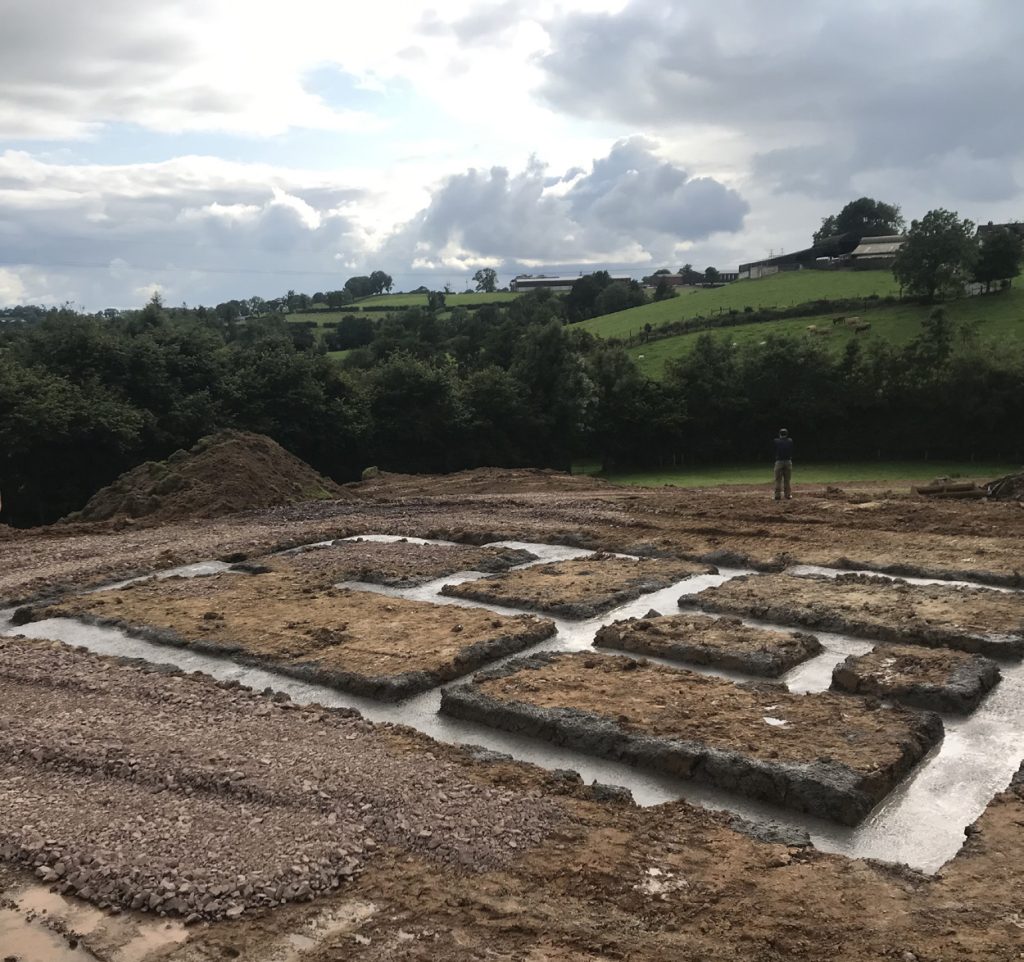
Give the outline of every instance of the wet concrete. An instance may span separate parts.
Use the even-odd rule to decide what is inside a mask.
[[[369,720],[409,725],[443,742],[479,745],[549,769],[562,768],[577,770],[585,780],[621,785],[631,790],[638,804],[653,805],[682,798],[704,807],[727,810],[751,820],[767,819],[808,832],[816,846],[825,851],[905,863],[924,871],[935,871],[958,851],[964,840],[963,829],[978,817],[994,795],[1006,786],[1024,758],[1024,664],[1003,665],[1003,679],[969,719],[945,715],[946,739],[856,828],[844,827],[680,779],[660,775],[439,714],[440,687],[396,705],[388,705],[215,658],[134,639],[117,630],[88,626],[69,619],[54,619],[13,628],[5,623],[11,612],[0,612],[0,634],[22,634],[82,645],[96,652],[176,665],[186,671],[202,671],[222,680],[236,680],[259,691],[267,687],[286,692],[297,701],[356,708]],[[722,569],[719,575],[695,576],[583,622],[555,618],[557,635],[529,650],[571,651],[589,648],[598,627],[619,619],[644,616],[652,608],[665,615],[679,611],[676,602],[680,594],[698,592],[749,571]],[[815,631],[825,650],[780,678],[793,692],[823,691],[829,688],[833,667],[850,654],[865,654],[876,642]],[[519,614],[518,610],[439,595],[441,585],[485,575],[467,571],[406,590],[361,584],[357,587],[386,595],[468,607],[482,607],[504,614]],[[561,546],[501,541],[498,545],[524,549],[538,556],[536,564],[588,555],[593,552]],[[692,670],[737,680],[753,680],[739,672],[686,665]],[[363,536],[363,540],[386,541],[402,540],[391,536]],[[792,629],[743,619],[749,623],[785,632]],[[833,574],[830,569],[814,569],[815,573]]]

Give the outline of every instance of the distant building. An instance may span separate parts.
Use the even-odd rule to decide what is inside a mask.
[[[884,236],[863,237],[858,245],[850,254],[850,260],[855,268],[866,269],[885,269],[891,267],[896,255],[907,239],[905,235],[882,235]]]
[[[689,286],[702,287],[706,282],[704,275],[700,274],[700,280],[691,279],[687,281],[681,273],[669,273],[652,275],[646,279],[649,287],[657,287],[662,281],[672,287]],[[715,283],[719,284],[732,282],[739,278],[739,272],[720,271]]]
[[[511,292],[521,292],[538,289],[547,289],[557,292],[568,292],[576,281],[586,275],[582,273],[569,276],[541,275],[520,275],[512,279],[509,286]],[[632,279],[630,275],[620,274],[610,274],[612,282],[620,281],[628,282]]]
[[[738,275],[740,279],[755,279],[780,272],[819,267],[837,260],[845,261],[860,242],[861,238],[855,234],[845,234],[825,239],[809,248],[740,265]]]
[[[1005,230],[1015,233],[1024,241],[1024,223],[1018,222],[1000,224],[996,224],[990,221],[985,225],[979,225],[977,229],[976,235],[979,239],[989,232]]]

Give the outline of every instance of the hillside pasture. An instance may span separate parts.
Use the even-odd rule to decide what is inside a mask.
[[[935,309],[935,305],[904,302],[862,310],[859,316],[872,327],[859,333],[844,323],[832,324],[838,314],[783,319],[758,323],[710,329],[712,336],[727,340],[737,346],[759,343],[771,335],[815,338],[829,351],[839,355],[851,340],[858,339],[865,347],[871,339],[879,339],[897,347],[904,346],[921,333],[921,323]],[[1012,289],[1006,292],[966,298],[941,305],[958,328],[960,337],[972,337],[980,343],[1024,349],[1024,289]],[[626,350],[645,374],[660,379],[668,360],[689,354],[702,330],[629,346]],[[823,334],[808,331],[810,327],[817,327]]]
[[[898,286],[889,271],[839,271],[803,270],[782,273],[755,280],[741,280],[716,288],[683,289],[679,296],[581,322],[578,326],[597,336],[626,338],[641,333],[649,322],[653,328],[675,321],[702,316],[708,317],[730,310],[743,311],[747,306],[754,310],[790,307],[814,301],[893,296],[899,293]]]

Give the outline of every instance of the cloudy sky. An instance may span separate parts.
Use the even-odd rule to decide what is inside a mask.
[[[642,273],[686,263],[734,270],[739,262],[805,246],[821,218],[864,193],[900,205],[910,218],[942,205],[978,221],[1024,219],[1024,127],[1017,116],[1024,97],[1024,13],[1019,0],[660,0],[445,0],[436,3],[237,0],[0,0],[0,304],[72,302],[91,308],[139,305],[156,286],[169,303],[213,303],[233,297],[335,289],[350,275],[384,268],[405,290],[422,284],[462,289],[478,266],[494,266],[503,285],[516,273],[608,267]]]

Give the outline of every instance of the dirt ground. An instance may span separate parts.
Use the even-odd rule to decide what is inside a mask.
[[[425,791],[435,801],[453,775],[430,781],[444,765],[482,789],[505,792],[498,821],[478,818],[481,839],[524,804],[552,803],[563,822],[536,847],[509,849],[509,861],[481,870],[438,858],[406,841],[381,846],[342,884],[311,901],[245,909],[241,919],[195,923],[182,944],[167,942],[144,962],[208,962],[232,957],[254,962],[327,962],[331,960],[613,960],[769,962],[877,962],[1005,962],[1022,959],[1024,934],[1024,774],[993,800],[969,832],[963,850],[936,875],[754,839],[731,828],[729,816],[678,803],[643,809],[591,800],[570,778],[438,744],[408,729],[374,726],[414,788],[380,810],[405,816]],[[744,564],[766,570],[788,563],[837,565],[1023,586],[1024,511],[1015,503],[934,503],[877,490],[844,495],[798,485],[794,501],[772,504],[768,490],[644,490],[496,477],[472,491],[458,491],[445,479],[417,478],[414,489],[358,488],[359,500],[304,504],[206,520],[151,524],[143,520],[22,531],[0,528],[0,596],[9,602],[68,593],[109,581],[212,558],[258,557],[273,549],[364,533],[449,538],[474,545],[493,540],[518,540]],[[192,739],[216,757],[222,740],[247,719],[207,726],[207,713],[176,705],[172,725],[161,708],[151,730],[144,711],[133,712],[132,726],[100,727],[93,742],[88,711],[64,718],[65,674],[50,670],[31,683],[39,698],[14,716],[0,699],[0,721],[62,715],[61,737],[88,759],[102,759],[110,742],[115,761],[133,738],[161,748],[153,777],[175,774],[175,784],[145,797],[118,791],[128,777],[63,769],[51,779],[47,756],[18,755],[19,772],[0,778],[0,821],[10,798],[42,798],[74,820],[84,808],[79,787],[94,780],[107,794],[86,796],[116,821],[122,813],[135,819],[120,853],[165,842],[146,833],[146,812],[170,799],[194,801],[198,792],[176,774]],[[0,861],[0,899],[34,901],[42,885],[30,867]],[[153,914],[126,910],[104,923],[134,941],[154,919]],[[249,728],[211,764],[218,771],[239,770],[254,734]],[[185,836],[171,803],[153,809],[167,840]],[[217,687],[219,694],[256,699],[243,714],[295,712],[267,699]],[[101,937],[88,935],[74,951],[97,945],[87,958],[124,962]],[[321,736],[330,763],[352,742]],[[15,830],[51,817],[39,803]],[[298,783],[321,764],[314,757],[291,774]],[[207,824],[203,802],[203,823],[241,834],[224,816]],[[279,731],[262,730],[258,737],[283,746]],[[106,714],[121,708],[94,691]],[[46,962],[78,962],[80,956],[61,955]],[[461,822],[440,830],[451,841]],[[54,748],[46,731],[30,736]]]
[[[27,531],[0,527],[0,598],[10,603],[212,558],[250,556],[327,539],[379,533],[438,538],[472,544],[501,540],[540,542],[667,557],[708,558],[712,564],[736,563],[764,570],[800,563],[945,577],[1024,587],[1024,562],[1019,548],[1024,538],[1024,511],[1015,503],[928,502],[905,494],[864,501],[863,496],[831,495],[797,486],[794,501],[773,503],[767,490],[701,489],[639,489],[603,484],[580,490],[551,489],[510,493],[452,494],[446,478],[420,478],[417,496],[389,496],[387,485],[359,500],[308,503],[206,520],[159,524],[140,519],[88,525],[64,525]]]
[[[646,809],[588,801],[582,789],[528,765],[475,760],[468,751],[436,744],[409,730],[378,726],[348,742],[342,759],[322,732],[369,727],[333,712],[296,708],[198,678],[147,674],[148,686],[121,683],[121,673],[139,671],[95,656],[58,650],[59,663],[45,646],[29,643],[44,656],[26,666],[26,649],[2,663],[3,694],[19,693],[19,725],[37,729],[68,698],[59,714],[71,747],[47,736],[47,748],[74,755],[82,772],[51,784],[47,773],[71,765],[58,755],[20,756],[26,793],[45,783],[53,809],[34,813],[61,835],[81,839],[79,786],[91,783],[108,792],[110,823],[131,824],[135,795],[119,791],[136,780],[173,778],[164,791],[146,796],[149,806],[200,805],[196,823],[219,798],[236,814],[241,804],[253,817],[227,837],[243,844],[238,854],[225,844],[203,856],[203,867],[228,872],[255,844],[278,845],[255,820],[266,805],[294,825],[296,811],[326,820],[332,808],[363,813],[358,793],[373,792],[373,813],[394,812],[395,842],[367,848],[364,840],[376,831],[358,822],[364,841],[359,868],[339,887],[308,903],[303,897],[273,909],[247,907],[238,921],[200,922],[186,929],[187,942],[177,943],[174,929],[161,944],[150,927],[153,913],[125,912],[76,940],[83,955],[53,954],[47,962],[84,958],[121,962],[113,946],[133,943],[148,932],[155,951],[145,961],[204,962],[230,957],[262,962],[327,962],[331,960],[613,960],[872,960],[1019,960],[1024,892],[1024,779],[994,800],[971,832],[963,852],[937,876],[756,840],[729,829],[727,816],[678,803]],[[434,806],[503,805],[499,814],[479,819],[478,845],[504,860],[492,868],[437,857],[419,834],[417,819],[435,820]],[[303,769],[319,771],[322,762],[372,778],[369,789],[345,784],[338,804],[301,784]],[[0,862],[0,902],[41,893],[29,870]],[[230,792],[234,770],[271,787],[271,798],[256,805]],[[543,844],[502,846],[515,832],[535,830],[536,808],[545,813]],[[181,774],[192,766],[221,774],[204,799]],[[75,716],[85,700],[101,716],[94,741]],[[119,853],[148,868],[145,849],[135,840]],[[127,766],[106,765],[106,741],[114,758],[137,758],[136,774]],[[192,833],[174,822],[167,838],[176,845]],[[397,776],[375,768],[385,757],[402,766]],[[132,713],[130,729],[116,720],[125,709]],[[290,767],[304,753],[312,753],[296,774]],[[525,825],[516,821],[521,805],[530,815]],[[387,781],[377,804],[377,777]],[[8,836],[6,806],[0,812]]]
[[[664,588],[693,575],[716,573],[715,567],[678,560],[654,559],[628,559],[605,555],[595,555],[589,558],[538,565],[456,585],[445,585],[442,594],[510,607],[530,609],[576,619],[592,617],[646,593]]]
[[[462,571],[498,572],[534,560],[535,556],[525,551],[506,548],[482,548],[460,545],[440,545],[405,542],[337,541],[330,545],[259,560],[273,569],[289,573],[300,578],[309,586],[325,587],[345,581],[354,581],[398,587],[410,587]]]
[[[569,709],[613,720],[618,727],[644,735],[687,742],[783,763],[805,763],[827,759],[868,776],[882,773],[905,754],[908,741],[920,740],[918,758],[934,740],[920,714],[901,709],[888,710],[864,700],[853,700],[827,692],[798,695],[772,684],[736,684],[724,679],[640,660],[594,653],[578,652],[514,660],[507,667],[479,674],[471,686],[492,701],[551,709]]]
[[[224,431],[202,439],[188,451],[178,451],[162,462],[147,462],[129,471],[95,494],[83,508],[68,517],[67,521],[100,522],[115,518],[146,518],[160,522],[181,518],[213,517],[250,509],[321,499],[351,498],[352,494],[320,474],[265,435],[234,431]]]
[[[878,577],[850,574],[831,577],[797,577],[783,574],[736,578],[724,584],[678,600],[681,606],[698,606],[705,610],[762,619],[778,624],[795,625],[902,643],[944,647],[1019,659],[1024,653],[1024,601],[1019,594],[944,585],[915,585]]]
[[[939,711],[972,712],[987,692],[999,681],[1000,671],[997,663],[981,656],[953,650],[894,645],[879,646],[865,655],[852,655],[834,668],[832,685],[833,689],[859,694],[899,700],[904,703]]]
[[[738,618],[683,614],[617,621],[598,630],[594,642],[595,646],[617,649],[695,664],[742,670],[752,674],[775,677],[824,650],[815,636],[799,632],[780,632],[745,625]]]
[[[482,609],[438,605],[342,588],[311,588],[290,572],[272,572],[257,575],[228,574],[192,579],[172,578],[133,584],[119,590],[73,596],[55,605],[34,610],[34,618],[82,616],[123,627],[152,641],[193,648],[377,698],[396,700],[465,674],[490,660],[522,650],[554,634],[553,622],[531,616],[501,616]]]

